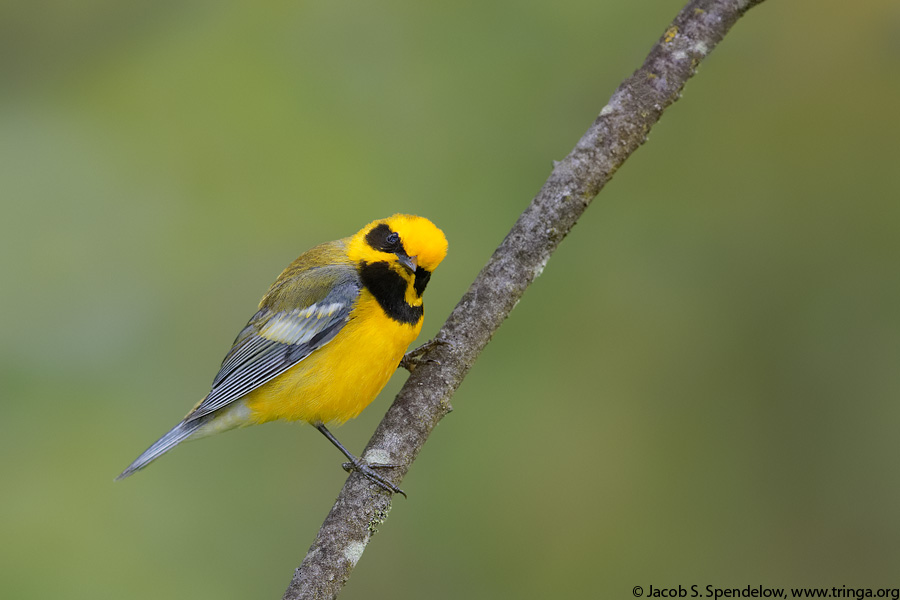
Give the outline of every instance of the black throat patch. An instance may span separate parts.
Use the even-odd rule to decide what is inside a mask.
[[[414,288],[418,296],[421,297],[431,277],[431,272],[421,268],[417,268],[415,273]]]
[[[363,261],[359,265],[359,272],[364,287],[370,291],[388,317],[398,322],[413,325],[420,321],[424,313],[423,306],[412,306],[406,302],[405,297],[407,283],[402,276],[392,270],[387,262],[380,262],[370,263]]]

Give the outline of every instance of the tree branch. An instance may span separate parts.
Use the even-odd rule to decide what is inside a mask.
[[[534,279],[541,273],[551,254],[612,175],[643,142],[666,108],[679,98],[681,90],[698,65],[745,12],[763,0],[693,0],[684,7],[651,50],[642,67],[620,85],[598,117],[567,157],[558,162],[541,190],[521,216],[446,321],[435,340],[419,361],[367,446],[363,457],[372,462],[402,464],[387,473],[395,484],[400,482],[439,420],[452,410],[450,399],[475,360]],[[388,515],[392,497],[371,485],[362,475],[351,474],[284,595],[285,600],[336,598],[373,534]]]

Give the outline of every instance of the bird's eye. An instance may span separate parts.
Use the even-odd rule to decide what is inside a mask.
[[[394,253],[402,251],[403,247],[399,233],[392,231],[388,225],[384,223],[380,223],[366,234],[365,240],[370,247],[381,252]]]

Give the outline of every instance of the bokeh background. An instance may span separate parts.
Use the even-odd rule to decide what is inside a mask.
[[[446,231],[452,250],[430,285],[422,341],[434,333],[558,160],[568,152],[622,80],[635,69],[682,5],[680,0],[520,2],[128,2],[5,2],[0,9],[0,304],[0,450],[0,595],[4,598],[279,598],[345,479],[337,452],[307,426],[274,423],[185,445],[131,479],[113,484],[113,477],[205,394],[220,360],[266,288],[288,262],[315,243],[349,235],[369,220],[402,211],[427,215]],[[354,572],[343,598],[630,598],[633,586],[896,586],[900,551],[900,202],[900,5],[895,0],[770,2],[750,12],[705,63],[650,137],[594,203],[479,359],[402,487],[407,489]],[[400,372],[377,401],[338,433],[349,447],[360,450],[404,379]]]

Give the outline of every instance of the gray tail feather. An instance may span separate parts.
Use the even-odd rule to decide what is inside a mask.
[[[189,437],[206,422],[206,419],[201,418],[191,421],[183,421],[177,425],[164,435],[139,456],[139,457],[120,474],[115,479],[116,481],[120,480],[143,468],[151,462]]]

